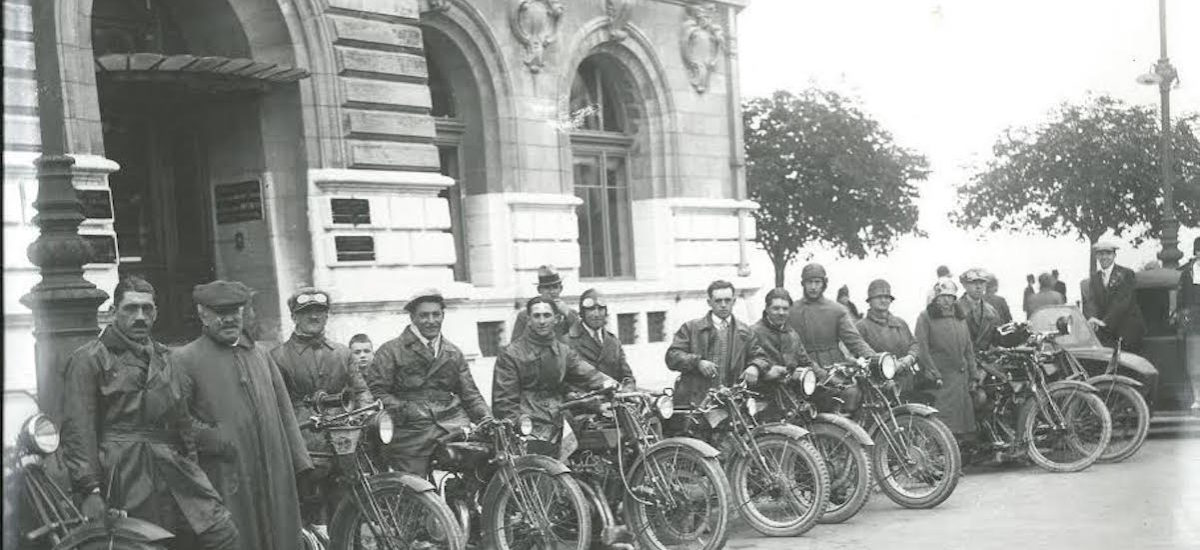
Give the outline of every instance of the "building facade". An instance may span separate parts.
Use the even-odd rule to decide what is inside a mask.
[[[58,70],[62,80],[62,125],[73,166],[71,175],[87,218],[79,230],[94,250],[84,275],[107,292],[123,274],[142,274],[160,290],[159,338],[179,342],[199,333],[189,290],[197,283],[219,278],[242,280],[253,288],[257,334],[266,343],[283,339],[292,328],[284,300],[295,289],[309,284],[330,290],[334,300],[329,331],[340,342],[362,331],[378,344],[398,334],[407,322],[401,306],[415,288],[440,287],[448,298],[447,335],[473,359],[482,386],[490,387],[490,358],[506,340],[517,308],[535,292],[536,268],[547,263],[561,270],[569,304],[586,288],[597,287],[610,295],[611,329],[628,344],[640,378],[668,380],[661,353],[677,325],[704,311],[704,287],[716,277],[732,280],[748,299],[757,290],[748,275],[754,228],[744,183],[735,18],[747,0],[217,0],[35,0],[55,3],[59,52],[54,59],[39,58],[32,45],[39,30],[28,0],[5,0],[4,228],[6,388],[33,386],[32,313],[18,301],[40,278],[24,251],[38,233],[33,221],[40,147],[37,70]]]

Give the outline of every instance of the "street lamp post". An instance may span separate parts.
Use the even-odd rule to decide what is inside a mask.
[[[1166,23],[1166,0],[1159,0],[1160,57],[1151,73],[1138,78],[1139,82],[1159,85],[1161,108],[1160,168],[1163,191],[1163,217],[1162,222],[1161,249],[1157,256],[1165,268],[1177,268],[1183,255],[1178,246],[1179,223],[1176,217],[1174,205],[1174,190],[1172,178],[1173,155],[1171,145],[1170,101],[1171,86],[1178,77],[1176,70],[1170,63],[1167,52]]]

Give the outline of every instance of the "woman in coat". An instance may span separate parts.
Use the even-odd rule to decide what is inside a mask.
[[[977,368],[972,341],[964,313],[957,304],[958,285],[950,278],[941,278],[935,286],[933,300],[919,316],[916,325],[916,339],[919,347],[918,360],[922,369],[938,381],[940,387],[934,391],[935,401],[934,406],[938,411],[939,416],[960,440],[976,431],[976,425],[973,402],[970,393],[972,386],[982,379],[982,372]]]

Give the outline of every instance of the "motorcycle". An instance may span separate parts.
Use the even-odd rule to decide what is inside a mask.
[[[869,433],[874,441],[872,460],[874,480],[892,501],[905,508],[922,509],[935,507],[946,500],[953,492],[961,475],[962,460],[958,446],[950,429],[936,416],[937,410],[925,404],[901,402],[898,389],[892,380],[898,369],[898,362],[894,356],[884,353],[868,359],[836,364],[830,368],[826,384],[842,388],[841,393],[847,398],[840,409]]]
[[[83,550],[101,549],[148,550],[164,549],[174,537],[172,533],[150,522],[127,516],[122,510],[110,509],[103,518],[88,520],[46,468],[60,445],[58,427],[45,415],[37,412],[22,423],[13,446],[5,449],[3,458],[5,497],[5,549],[12,543],[17,547]],[[5,408],[7,412],[10,397],[23,396],[33,400],[32,393],[5,391]],[[10,536],[19,537],[20,541],[9,541]]]
[[[704,399],[693,408],[676,410],[685,417],[681,434],[715,441],[726,459],[729,479],[735,500],[743,517],[754,529],[767,536],[797,536],[811,530],[828,505],[829,473],[807,430],[791,424],[779,422],[759,423],[755,417],[768,406],[759,399],[761,395],[749,390],[744,381],[731,386],[721,386],[710,389]]]
[[[817,523],[832,524],[841,523],[854,516],[863,508],[869,499],[872,476],[871,457],[875,443],[868,432],[861,426],[841,415],[819,411],[811,398],[822,387],[814,370],[805,369],[800,376],[774,388],[775,400],[783,409],[781,416],[783,421],[805,429],[812,434],[812,441],[825,463],[830,477],[828,505]]]
[[[729,535],[729,483],[718,461],[718,451],[703,441],[687,437],[662,437],[660,424],[674,415],[672,391],[651,392],[628,388],[608,388],[585,393],[565,401],[563,407],[578,411],[597,407],[599,412],[586,412],[576,417],[578,447],[568,460],[572,470],[581,481],[591,506],[608,533],[616,526],[615,513],[609,503],[615,503],[639,548],[658,550],[677,549],[715,550],[723,547]]]
[[[433,485],[422,477],[396,472],[387,472],[373,459],[362,437],[365,431],[374,431],[383,445],[391,441],[393,430],[391,418],[379,400],[355,409],[349,393],[330,396],[319,392],[307,401],[317,413],[300,426],[323,434],[334,452],[310,452],[315,460],[332,459],[338,486],[349,488],[337,504],[330,523],[328,546],[331,550],[371,549],[394,550],[464,550],[465,540],[452,513]],[[344,412],[326,413],[325,407],[339,404]],[[305,536],[310,545],[312,537]]]
[[[976,453],[997,453],[1001,459],[1024,455],[1040,467],[1053,472],[1076,472],[1088,468],[1103,455],[1111,437],[1112,420],[1098,389],[1085,381],[1070,377],[1050,382],[1050,376],[1057,373],[1056,359],[1062,359],[1065,351],[1052,347],[1053,333],[1030,333],[1025,323],[1011,323],[999,327],[1000,341],[997,347],[979,352],[980,366],[988,373],[982,386],[987,398],[987,407],[980,431],[993,441],[977,445]],[[1011,345],[1023,340],[1025,345]]]
[[[432,458],[433,469],[448,473],[439,483],[439,491],[452,509],[459,526],[473,540],[481,541],[483,548],[504,550],[513,549],[567,548],[587,550],[591,543],[591,518],[583,490],[563,463],[549,456],[529,453],[526,439],[534,431],[529,417],[522,417],[517,421],[488,418],[477,427],[453,434],[438,444]]]

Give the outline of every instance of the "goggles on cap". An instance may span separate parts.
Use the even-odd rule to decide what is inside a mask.
[[[298,296],[295,301],[298,306],[313,304],[322,305],[327,305],[329,300],[327,295],[320,293],[313,293],[311,294],[303,294]]]
[[[591,309],[596,308],[607,309],[607,305],[603,303],[592,297],[588,297],[581,301],[581,309]]]

